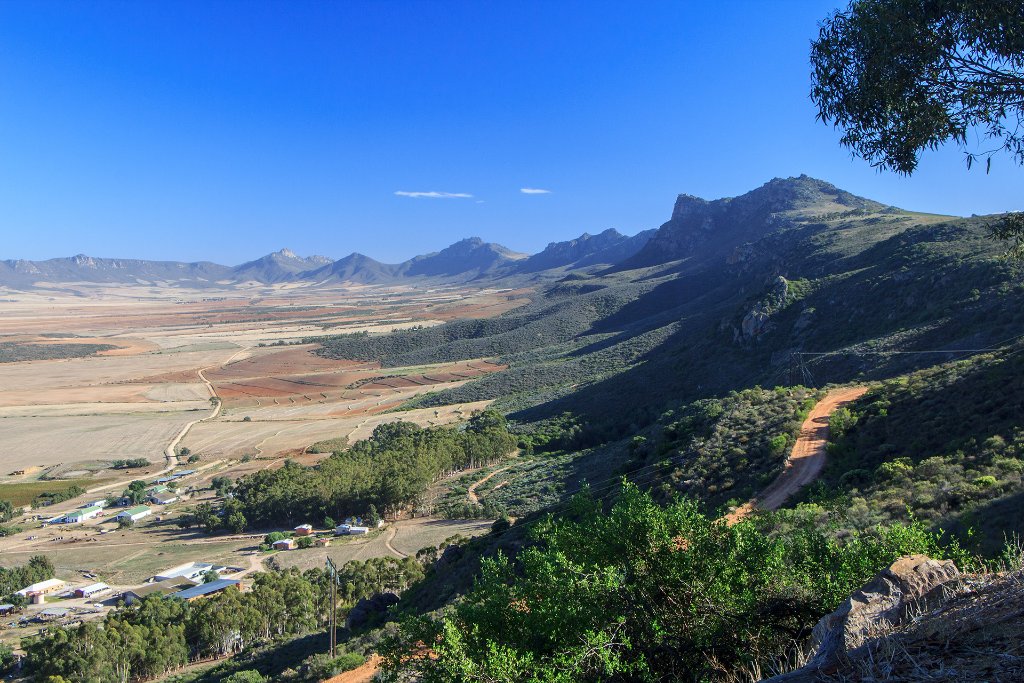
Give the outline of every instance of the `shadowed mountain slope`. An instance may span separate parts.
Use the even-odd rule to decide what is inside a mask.
[[[813,383],[887,377],[947,360],[953,352],[918,355],[901,352],[985,347],[1024,330],[1018,302],[1023,287],[1018,266],[1000,259],[1000,246],[987,238],[985,218],[961,219],[911,213],[853,196],[821,181],[802,177],[773,181],[739,198],[709,202],[687,198],[678,202],[672,218],[630,263],[667,253],[684,258],[628,269],[623,266],[590,277],[575,275],[549,286],[530,304],[492,320],[452,323],[427,330],[397,332],[382,338],[331,338],[322,353],[400,365],[497,355],[511,367],[455,389],[419,398],[417,405],[441,404],[458,400],[498,399],[500,406],[531,419],[568,411],[624,429],[652,419],[666,402],[711,396],[757,384]],[[700,206],[708,220],[690,215],[689,206]],[[798,358],[798,352],[827,352],[835,355]]]
[[[586,233],[575,239],[562,242],[552,242],[542,251],[516,264],[514,271],[520,273],[531,273],[560,268],[576,269],[599,265],[607,265],[616,264],[633,256],[643,248],[656,231],[647,230],[631,237],[624,235],[612,228],[595,235]]]

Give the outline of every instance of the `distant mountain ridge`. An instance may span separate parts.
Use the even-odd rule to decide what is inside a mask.
[[[41,283],[152,284],[203,287],[294,282],[315,285],[338,283],[383,284],[415,279],[443,282],[466,282],[483,280],[555,278],[577,270],[614,272],[654,266],[691,258],[735,258],[739,250],[791,225],[804,225],[816,217],[830,220],[843,214],[897,210],[840,189],[829,183],[803,175],[795,178],[776,178],[751,191],[736,197],[708,200],[683,193],[677,196],[671,216],[660,228],[627,236],[611,228],[594,235],[585,233],[572,240],[549,243],[544,250],[528,256],[474,236],[455,243],[439,251],[415,257],[398,264],[386,264],[357,252],[336,260],[323,256],[300,257],[287,248],[233,267],[207,262],[186,263],[127,259],[96,258],[84,255],[40,261],[12,260],[0,261],[0,286],[29,289]]]
[[[324,266],[332,264],[333,260],[327,257],[316,255],[304,258],[297,255],[289,249],[285,248],[260,258],[243,264],[232,269],[234,278],[241,281],[251,280],[263,283],[275,283],[282,282]]]
[[[16,289],[34,288],[40,284],[157,284],[200,287],[225,286],[244,283],[275,284],[287,282],[384,284],[409,279],[431,279],[454,282],[538,274],[550,267],[540,265],[550,261],[552,268],[568,266],[578,268],[599,264],[610,265],[620,258],[636,252],[654,231],[646,231],[630,238],[610,229],[601,235],[614,234],[614,239],[598,239],[586,234],[572,241],[552,244],[536,258],[475,237],[467,238],[436,252],[417,256],[398,264],[383,263],[363,254],[354,253],[337,260],[318,255],[303,257],[286,248],[233,267],[209,262],[190,263],[91,257],[84,254],[41,261],[13,260],[0,261],[0,285]],[[576,245],[569,256],[553,254],[551,250],[561,245]]]
[[[646,230],[632,237],[624,235],[612,227],[596,235],[585,233],[579,237],[569,241],[549,243],[544,250],[529,257],[515,267],[517,272],[531,273],[558,268],[579,268],[597,265],[613,265],[638,253],[657,231],[653,230]]]

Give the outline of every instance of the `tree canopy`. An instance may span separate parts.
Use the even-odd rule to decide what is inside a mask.
[[[854,0],[845,11],[837,11],[822,22],[818,39],[812,43],[812,98],[819,110],[818,118],[843,130],[842,144],[876,167],[910,175],[917,166],[920,153],[951,141],[966,151],[968,167],[983,157],[988,167],[994,154],[1009,153],[1018,164],[1024,164],[1024,4],[1019,0]],[[981,141],[977,150],[968,147],[968,140],[976,135]]]

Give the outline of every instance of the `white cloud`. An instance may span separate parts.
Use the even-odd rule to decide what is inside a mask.
[[[456,193],[429,191],[395,191],[394,194],[398,196],[416,198],[472,198],[473,194],[463,193]]]
[[[519,192],[530,195],[545,194],[550,194],[551,192],[550,190],[537,188],[521,188]]]

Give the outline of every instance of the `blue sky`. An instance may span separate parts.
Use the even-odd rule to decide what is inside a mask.
[[[998,157],[990,174],[966,170],[958,150],[928,153],[913,178],[879,173],[838,146],[838,133],[815,121],[809,89],[808,45],[820,21],[840,0],[795,2],[426,2],[53,2],[0,2],[0,258],[45,258],[75,254],[238,263],[279,248],[338,257],[356,250],[386,261],[399,261],[474,234],[531,253],[551,241],[614,227],[631,234],[663,223],[680,191],[711,198],[740,194],[774,177],[807,173],[873,199],[917,210],[963,215],[1019,209],[1024,170]]]

